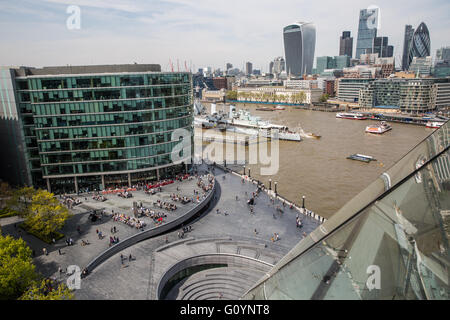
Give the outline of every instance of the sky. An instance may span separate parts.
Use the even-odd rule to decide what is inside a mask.
[[[224,69],[227,62],[241,69],[247,61],[253,62],[253,68],[268,72],[269,62],[278,56],[284,55],[282,30],[284,26],[297,21],[313,22],[316,27],[316,45],[315,56],[339,55],[339,38],[343,31],[351,31],[354,41],[353,55],[355,53],[359,15],[359,10],[373,5],[379,7],[381,14],[379,36],[389,36],[389,44],[394,45],[394,55],[398,65],[401,61],[405,25],[410,24],[415,28],[422,22],[426,23],[430,32],[432,55],[441,47],[450,45],[450,1],[446,0],[302,0],[143,0],[126,1],[122,0],[0,0],[0,65],[31,66],[110,64],[133,63],[159,63],[164,71],[170,71],[170,60],[176,70],[185,71],[185,65],[193,70],[208,66]],[[70,4],[80,7],[80,29],[67,28],[67,20],[71,21],[72,12],[66,12]]]

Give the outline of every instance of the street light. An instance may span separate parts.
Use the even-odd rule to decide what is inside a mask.
[[[277,184],[279,183],[276,182],[274,183],[275,187],[275,194],[277,194]]]
[[[245,175],[245,167],[246,169],[245,165],[243,166],[244,172],[243,174]]]
[[[251,177],[251,171],[249,167],[248,170],[248,176]]]
[[[302,208],[305,209],[305,196],[302,196]]]
[[[271,190],[272,184],[272,179],[269,179],[269,190]]]

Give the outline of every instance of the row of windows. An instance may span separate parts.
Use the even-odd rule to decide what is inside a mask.
[[[142,136],[130,136],[119,138],[96,138],[91,140],[87,139],[72,141],[41,142],[39,144],[39,148],[40,152],[50,152],[73,151],[85,150],[106,149],[120,148],[151,145],[166,142],[172,140],[172,132],[167,132],[163,133],[158,133]]]
[[[116,75],[94,76],[59,77],[51,78],[46,78],[21,79],[17,81],[17,85],[20,90],[63,89],[78,88],[116,87],[125,86],[154,85],[188,83],[190,82],[190,78],[189,74],[141,74],[139,75]]]
[[[106,88],[102,90],[87,90],[65,91],[31,92],[33,93],[23,92],[19,94],[21,102],[41,103],[50,102],[84,101],[112,100],[123,99],[134,99],[156,97],[166,97],[176,95],[185,95],[190,93],[190,86],[172,86],[168,87],[141,88],[139,89],[134,88],[112,89]]]
[[[119,101],[97,102],[64,103],[58,104],[36,104],[32,105],[32,111],[29,103],[30,110],[35,116],[48,115],[56,115],[88,113],[96,113],[119,112],[125,111],[148,110],[167,108],[171,108],[181,106],[185,106],[190,104],[190,95],[185,95],[183,96],[160,98],[156,98],[144,100],[129,100]]]
[[[102,173],[105,173],[119,171],[135,170],[144,169],[166,165],[168,165],[172,163],[170,154],[150,158],[134,160],[115,162],[102,163],[82,164],[61,165],[47,166],[42,168],[44,176],[71,174]]]
[[[49,129],[41,130],[37,131],[37,136],[38,140],[72,139],[98,137],[106,137],[121,136],[156,133],[163,131],[168,131],[189,126],[192,122],[192,116],[179,119],[153,123],[143,124],[126,125],[114,126],[115,125],[98,127],[78,128],[71,128]]]
[[[122,160],[128,159],[150,157],[162,154],[171,153],[175,146],[180,143],[179,141],[169,142],[170,143],[135,148],[131,149],[107,150],[69,153],[53,154],[47,154],[41,155],[41,162],[43,165],[52,164],[60,164],[78,162],[93,162],[97,161]]]
[[[44,128],[74,126],[87,126],[98,125],[115,124],[134,123],[155,121],[185,117],[191,114],[188,109],[184,107],[184,108],[171,109],[165,110],[128,113],[121,113],[117,114],[113,113],[107,114],[87,115],[65,116],[45,118],[43,117],[35,118],[34,122],[37,128]]]

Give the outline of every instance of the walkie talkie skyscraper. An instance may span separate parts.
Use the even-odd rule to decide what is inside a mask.
[[[297,76],[301,76],[305,74],[311,74],[314,60],[316,36],[316,30],[313,23],[299,22],[286,26],[283,30],[286,64],[286,71],[288,75]]]

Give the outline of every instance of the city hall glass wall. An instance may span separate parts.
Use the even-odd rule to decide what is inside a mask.
[[[449,300],[449,278],[450,257],[449,242],[450,218],[450,124],[446,123],[389,169],[366,189],[349,202],[331,218],[305,238],[293,249],[256,285],[245,295],[244,299],[408,299],[416,299]]]
[[[177,129],[184,128],[190,132],[189,140],[193,140],[192,119],[192,86],[190,73],[173,73],[145,72],[133,73],[118,73],[73,74],[16,76],[16,93],[21,112],[28,158],[33,185],[48,188],[57,193],[90,190],[134,184],[153,181],[186,169],[183,164],[174,165],[171,158],[171,152],[180,141],[172,141],[172,133]],[[190,155],[186,155],[180,154],[188,164]]]

